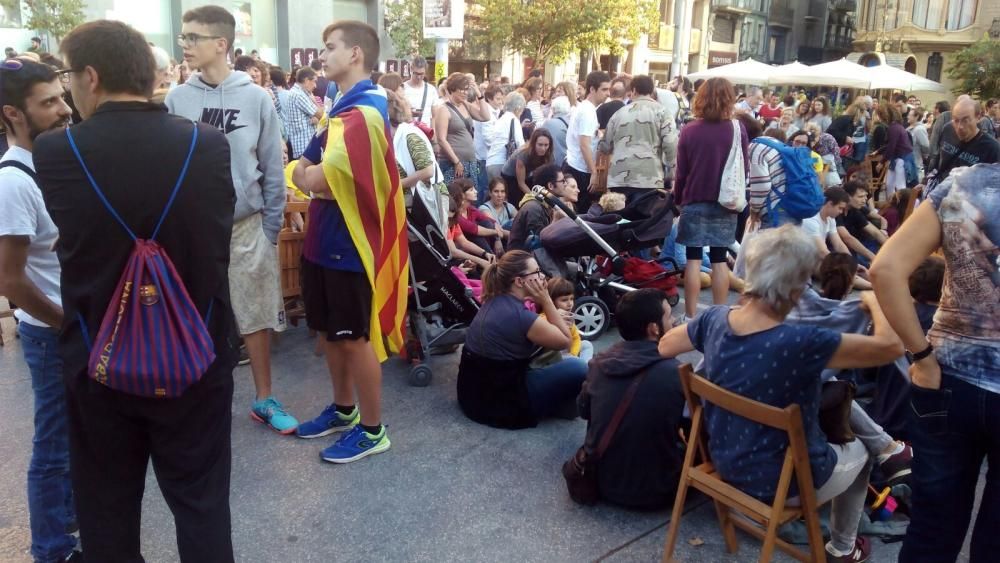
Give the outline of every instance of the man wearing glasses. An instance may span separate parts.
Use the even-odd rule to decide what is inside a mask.
[[[934,179],[936,184],[942,182],[954,168],[982,163],[1000,163],[1000,143],[990,135],[982,131],[979,126],[979,113],[980,104],[968,96],[960,96],[950,114],[950,122],[945,123],[941,135],[936,165],[932,164],[936,169]]]
[[[252,82],[249,74],[230,70],[227,60],[235,34],[235,21],[230,11],[218,6],[202,6],[185,13],[178,43],[184,48],[184,60],[201,71],[193,73],[185,83],[170,91],[164,101],[171,113],[210,124],[224,132],[231,148],[231,172],[237,195],[232,238],[229,276],[234,312],[248,354],[256,390],[256,399],[251,408],[251,418],[284,435],[293,433],[299,423],[271,393],[270,332],[286,328],[277,251],[277,237],[282,225],[285,200],[285,180],[283,168],[283,145],[277,113],[268,94]]]
[[[428,69],[428,63],[423,57],[417,56],[411,60],[411,75],[410,80],[404,83],[405,95],[411,106],[414,119],[423,122],[426,126],[431,126],[431,109],[438,98],[437,89],[425,81]]]
[[[531,251],[539,246],[537,239],[543,229],[552,222],[553,210],[548,204],[532,198],[523,204],[515,217],[512,225],[509,244],[511,249]],[[549,164],[538,168],[534,173],[535,184],[544,187],[556,197],[563,197],[566,190],[566,179],[563,171],[556,164]]]
[[[0,160],[0,293],[19,305],[16,313],[24,358],[30,372],[35,411],[33,449],[28,472],[28,503],[31,537],[31,555],[38,562],[74,560],[70,554],[77,542],[68,532],[74,513],[71,493],[66,404],[61,361],[56,352],[63,315],[59,285],[60,267],[53,247],[58,238],[58,231],[46,209],[36,181],[32,152],[35,139],[44,131],[66,128],[72,113],[62,98],[63,90],[56,73],[47,65],[26,60],[10,59],[0,64],[0,117],[6,129],[10,147]]]

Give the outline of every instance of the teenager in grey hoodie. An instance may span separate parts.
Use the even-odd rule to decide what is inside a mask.
[[[284,329],[284,312],[276,245],[283,218],[286,195],[279,119],[268,92],[252,82],[248,74],[230,69],[227,58],[235,36],[235,21],[229,11],[219,6],[204,6],[187,11],[182,18],[182,32],[178,42],[183,48],[185,62],[201,71],[192,74],[186,82],[170,91],[164,102],[172,113],[215,126],[225,134],[230,147],[232,176],[237,198],[235,209],[229,276],[233,310],[248,353],[256,389],[256,398],[251,410],[252,418],[283,434],[293,433],[299,424],[271,394],[270,351],[270,331]]]

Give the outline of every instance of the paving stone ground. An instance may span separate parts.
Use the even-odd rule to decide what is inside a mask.
[[[251,421],[248,415],[253,389],[249,367],[237,368],[234,404],[232,489],[233,533],[237,562],[416,561],[506,561],[573,562],[582,561],[647,562],[660,560],[669,512],[632,512],[605,505],[589,508],[574,505],[567,497],[559,468],[583,440],[584,421],[548,420],[535,429],[503,432],[467,421],[456,406],[455,387],[458,353],[434,358],[435,380],[426,388],[411,388],[406,381],[407,366],[395,358],[384,367],[384,412],[393,445],[388,452],[343,467],[321,462],[318,452],[329,442],[280,436]],[[0,562],[30,562],[25,483],[32,433],[31,383],[9,318],[2,324],[7,344],[0,349],[0,522]],[[283,333],[274,350],[274,388],[278,397],[301,419],[316,415],[330,399],[330,386],[324,362],[312,354],[313,342],[301,327]],[[682,523],[678,561],[756,561],[760,544],[743,535],[738,554],[726,555],[712,505],[703,498],[691,498]],[[143,509],[143,554],[150,563],[177,561],[172,519],[150,469]],[[895,561],[899,545],[876,543],[876,562]],[[598,342],[598,350],[610,345],[617,335],[608,334]],[[705,543],[694,547],[687,542],[696,538]]]

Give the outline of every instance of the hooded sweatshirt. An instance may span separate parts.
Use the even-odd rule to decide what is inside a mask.
[[[240,71],[233,71],[220,85],[213,87],[203,81],[201,73],[196,72],[183,84],[171,90],[166,97],[165,103],[171,113],[215,126],[225,134],[230,148],[231,172],[237,198],[234,217],[234,223],[258,213],[262,213],[263,230],[273,245],[282,226],[286,196],[284,172],[282,162],[282,144],[279,118],[269,95],[252,81],[249,75]]]
[[[620,341],[593,358],[589,365],[589,372],[578,400],[581,415],[589,421],[585,444],[589,455],[594,453],[620,402],[635,378],[643,369],[647,372],[603,457],[598,463],[598,479],[601,496],[606,501],[632,508],[660,508],[673,504],[684,452],[678,436],[678,429],[683,413],[684,399],[678,373],[678,361],[659,357],[656,341]]]

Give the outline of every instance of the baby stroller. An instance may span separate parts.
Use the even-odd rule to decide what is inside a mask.
[[[412,205],[408,205],[408,226],[410,261],[410,299],[408,305],[408,338],[405,348],[405,357],[411,364],[409,383],[414,386],[427,386],[434,374],[427,362],[433,351],[450,349],[464,342],[466,330],[478,311],[479,306],[472,293],[450,270],[450,254],[445,237],[447,218],[447,204],[442,201],[443,196],[431,188],[425,188],[419,183],[415,188]]]
[[[550,275],[558,275],[573,281],[577,289],[574,313],[577,328],[582,338],[592,340],[599,338],[611,323],[611,314],[622,294],[642,288],[655,287],[665,291],[672,306],[679,301],[676,280],[681,271],[674,258],[648,260],[623,254],[647,249],[661,243],[670,230],[673,222],[674,208],[671,194],[655,190],[637,197],[618,213],[606,213],[598,216],[580,215],[537,185],[534,190],[535,195],[563,211],[567,215],[544,228],[540,234],[541,252],[535,251],[540,266]]]

